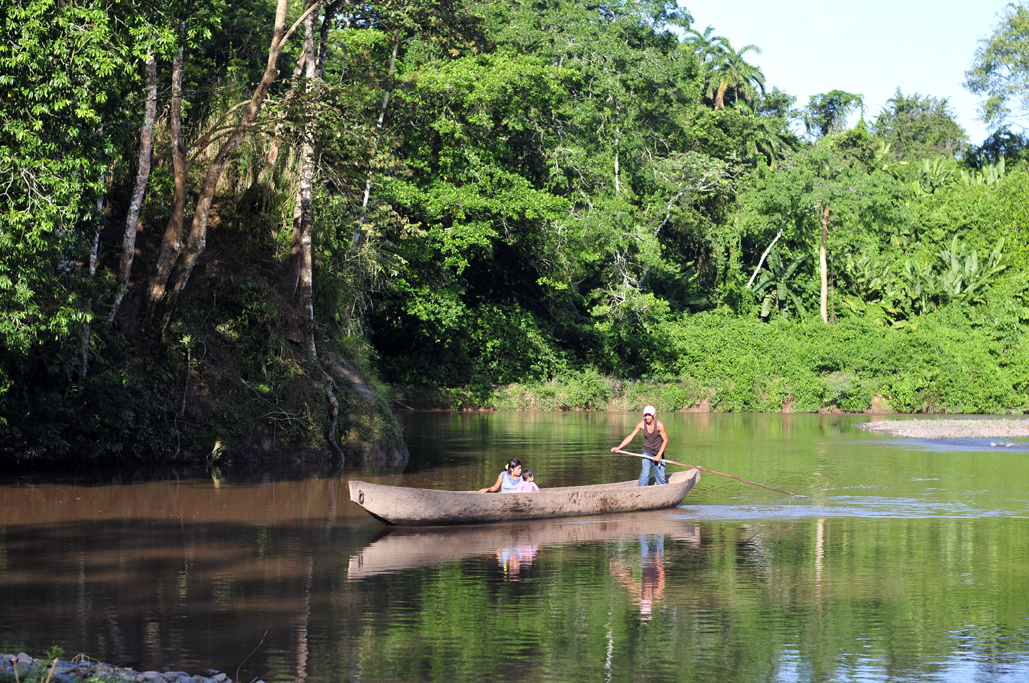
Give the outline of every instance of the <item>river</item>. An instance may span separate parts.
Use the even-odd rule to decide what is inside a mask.
[[[239,475],[23,476],[0,479],[0,651],[42,655],[52,646],[137,670],[220,670],[241,681],[663,681],[1024,681],[1029,673],[1029,443],[991,446],[989,441],[919,441],[876,435],[855,428],[864,416],[663,414],[671,440],[668,456],[795,492],[791,497],[706,473],[681,506],[665,512],[390,533],[347,499],[348,478],[432,488],[472,489],[491,484],[506,459],[519,456],[543,487],[635,479],[639,461],[609,453],[639,417],[620,413],[412,413],[401,415],[412,460],[402,473],[350,472],[334,476]]]

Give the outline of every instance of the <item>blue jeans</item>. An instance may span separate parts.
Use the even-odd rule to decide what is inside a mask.
[[[665,465],[663,460],[659,463],[654,463],[650,458],[656,455],[645,451],[642,454],[649,457],[642,460],[642,468],[638,484],[639,487],[648,486],[651,474],[652,468],[657,485],[662,485],[667,483],[665,472]]]
[[[664,555],[664,534],[657,534],[650,536],[641,533],[638,537],[640,549],[641,566],[645,567],[651,565],[663,563]]]

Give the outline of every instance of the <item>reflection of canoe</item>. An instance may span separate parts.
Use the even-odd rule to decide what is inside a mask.
[[[487,527],[470,527],[423,529],[397,529],[373,542],[350,558],[347,580],[359,580],[370,576],[438,564],[467,557],[496,554],[499,549],[624,540],[636,540],[640,535],[663,534],[666,539],[682,541],[692,546],[700,546],[700,528],[667,510],[638,513],[624,513],[611,518],[594,517],[494,524]]]
[[[537,493],[508,493],[486,494],[469,491],[448,491],[388,486],[353,480],[349,482],[350,497],[373,516],[388,524],[404,526],[467,524],[653,510],[674,506],[682,500],[699,479],[699,470],[672,473],[666,485],[638,487],[636,480],[603,485],[549,488]]]

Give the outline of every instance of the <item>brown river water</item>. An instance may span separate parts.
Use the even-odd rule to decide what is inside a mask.
[[[639,462],[605,454],[638,420],[636,415],[568,413],[416,414],[402,416],[413,459],[403,472],[244,476],[213,471],[188,477],[165,474],[75,476],[38,474],[0,479],[0,652],[26,651],[39,657],[52,647],[140,670],[224,671],[241,681],[622,681],[1018,681],[1029,680],[1029,448],[1022,440],[1003,450],[977,440],[919,441],[872,434],[852,427],[865,416],[662,415],[672,440],[668,456],[793,491],[793,498],[708,474],[678,508],[650,513],[445,529],[387,530],[347,499],[349,478],[422,487],[472,489],[491,483],[507,457],[522,457],[542,487],[635,479]]]

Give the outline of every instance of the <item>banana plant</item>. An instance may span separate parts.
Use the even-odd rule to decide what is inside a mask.
[[[980,171],[975,171],[969,172],[962,170],[960,174],[960,181],[965,185],[982,185],[991,186],[1001,181],[1005,175],[1005,160],[1002,156],[995,164],[990,164],[984,165]]]
[[[873,251],[855,258],[853,254],[848,254],[843,264],[843,272],[852,293],[861,297],[864,301],[877,302],[892,295],[896,285],[897,280],[892,271],[891,264]]]
[[[769,318],[773,309],[786,317],[791,303],[798,313],[802,318],[807,314],[798,292],[798,284],[793,279],[795,272],[804,260],[803,255],[797,258],[786,267],[777,252],[773,249],[769,253],[766,263],[766,267],[761,270],[754,289],[755,294],[759,296],[765,293],[760,314],[762,318]]]
[[[1005,158],[1001,157],[997,163],[984,166],[982,172],[985,184],[989,186],[995,184],[1001,180],[1002,180],[1005,174]]]
[[[897,308],[911,316],[924,313],[934,308],[940,293],[940,280],[930,264],[923,264],[916,259],[907,259],[900,270],[898,282],[899,286],[895,293],[895,297],[899,299]]]
[[[954,171],[946,166],[946,162],[938,158],[931,160],[926,159],[923,164],[918,170],[916,178],[912,183],[912,188],[915,194],[919,195],[932,194],[953,182]]]
[[[973,298],[992,277],[1002,271],[1007,267],[1003,253],[1004,239],[1000,239],[987,259],[983,262],[979,262],[977,250],[967,253],[967,245],[955,236],[949,248],[943,248],[938,256],[944,266],[940,278],[941,291],[945,299],[952,301],[967,301]]]

